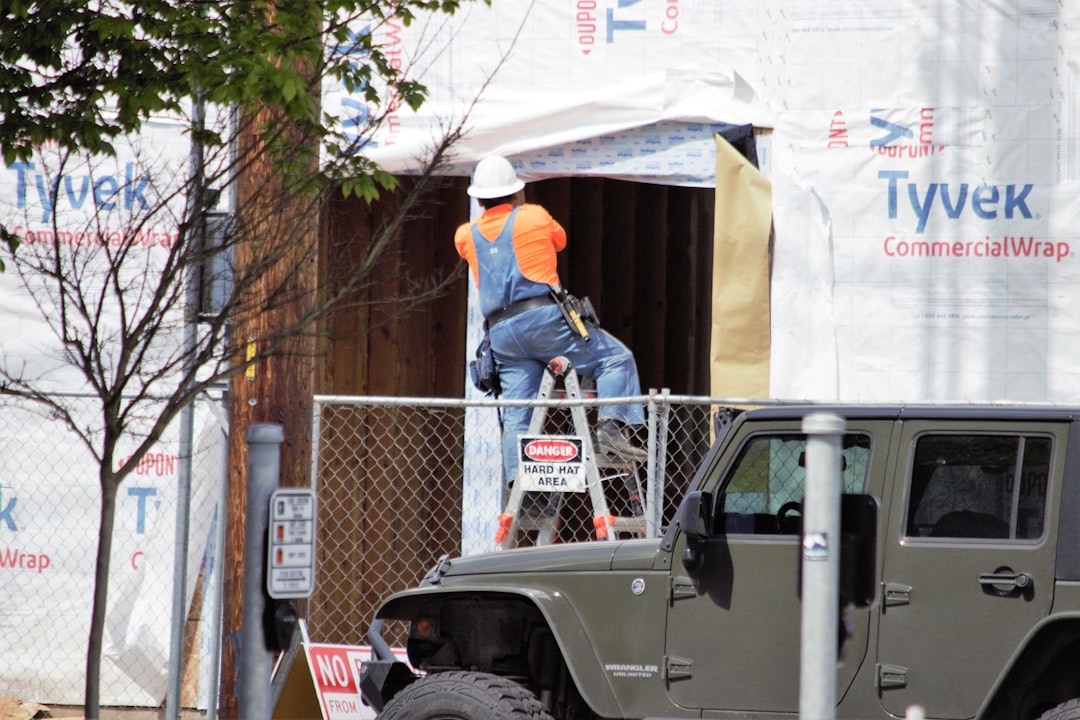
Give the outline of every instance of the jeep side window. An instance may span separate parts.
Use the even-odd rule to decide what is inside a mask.
[[[787,535],[801,532],[802,501],[804,493],[806,435],[792,434],[753,435],[742,446],[722,485],[721,496],[717,505],[718,516],[713,526],[729,534]],[[870,436],[861,434],[849,434],[844,437],[841,462],[844,492],[863,492],[865,488],[870,449]]]
[[[907,537],[1032,540],[1040,538],[1043,533],[1047,484],[1052,446],[1051,438],[1042,436],[984,435],[922,435],[916,441],[910,481],[907,526]]]

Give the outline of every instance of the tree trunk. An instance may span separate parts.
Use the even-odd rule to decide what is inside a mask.
[[[108,586],[115,515],[117,484],[111,472],[103,466],[100,478],[102,496],[92,612],[87,651],[84,710],[86,720],[97,720],[100,716],[100,674],[107,606]]]

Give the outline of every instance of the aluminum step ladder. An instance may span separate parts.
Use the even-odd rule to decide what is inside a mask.
[[[615,540],[622,532],[644,537],[648,512],[645,493],[639,479],[639,462],[616,461],[603,456],[597,459],[585,405],[574,405],[569,408],[575,436],[550,436],[559,439],[580,440],[586,490],[591,501],[593,531],[597,540]],[[558,534],[567,492],[526,489],[521,477],[513,484],[505,509],[499,517],[495,541],[497,551],[516,547],[519,532],[536,531],[536,545],[548,545],[554,542]],[[546,367],[537,396],[537,400],[549,400],[556,389],[556,381],[561,375],[566,399],[581,399],[582,391],[577,372],[565,357],[559,356],[551,359]],[[619,517],[611,513],[605,492],[605,483],[621,478],[629,497],[638,500],[641,515]],[[545,406],[534,407],[528,431],[529,436],[542,436],[549,408]],[[521,514],[527,495],[532,502],[541,506],[537,515]]]

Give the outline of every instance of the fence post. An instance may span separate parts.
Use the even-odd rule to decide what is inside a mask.
[[[310,486],[318,493],[319,468],[321,441],[321,424],[323,403],[316,397],[313,402],[311,467]]]
[[[838,651],[840,536],[841,439],[845,429],[845,419],[832,413],[813,413],[803,418],[802,430],[808,435],[805,460],[806,482],[803,504],[801,615],[800,717],[815,720],[835,719],[836,667]]]
[[[667,437],[670,412],[669,389],[665,388],[660,392],[661,400],[657,402],[657,392],[650,388],[648,407],[648,459],[646,468],[647,498],[646,537],[657,538],[662,523],[664,507],[664,493]]]
[[[222,628],[223,594],[222,562],[224,555],[226,512],[229,485],[228,456],[227,451],[222,451],[219,467],[220,477],[219,487],[216,499],[216,513],[212,540],[214,551],[212,558],[212,572],[204,591],[211,599],[211,610],[207,613],[212,622],[211,647],[207,687],[205,693],[207,707],[206,720],[217,720],[219,701]],[[227,421],[221,421],[223,448],[228,442]],[[223,394],[223,405],[227,407],[228,391]]]
[[[180,717],[182,701],[181,691],[184,662],[184,631],[188,614],[187,597],[187,582],[190,524],[190,509],[192,482],[194,408],[195,400],[191,399],[181,410],[180,417],[178,459],[176,524],[174,536],[173,583],[167,689],[165,708],[167,720],[175,720]],[[190,331],[185,326],[185,336]]]
[[[273,664],[273,651],[268,647],[264,621],[268,598],[266,584],[266,556],[268,536],[270,499],[278,484],[280,472],[280,446],[284,439],[282,425],[264,423],[249,426],[246,433],[248,453],[241,644],[240,650],[239,713],[241,720],[264,720],[272,715],[271,685]]]

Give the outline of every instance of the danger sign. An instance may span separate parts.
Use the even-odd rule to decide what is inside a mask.
[[[559,436],[551,435],[533,436],[521,435],[519,439],[519,480],[526,491],[565,492],[585,492],[586,486],[583,445],[583,439],[579,436]]]

